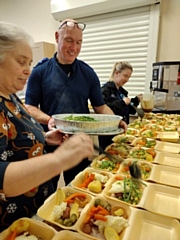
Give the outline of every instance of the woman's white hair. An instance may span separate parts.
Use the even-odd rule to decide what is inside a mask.
[[[6,53],[15,49],[17,43],[20,42],[25,42],[31,47],[33,47],[34,43],[33,39],[32,38],[26,31],[19,27],[15,25],[10,23],[0,22],[0,62],[2,62],[4,60]]]

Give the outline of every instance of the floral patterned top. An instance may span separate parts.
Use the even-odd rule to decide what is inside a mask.
[[[42,128],[40,124],[36,122],[33,118],[27,111],[20,100],[16,95],[11,95],[11,100],[6,99],[0,96],[0,232],[7,228],[14,221],[19,218],[24,217],[32,217],[36,212],[38,208],[42,205],[44,201],[49,195],[53,193],[53,184],[49,181],[33,189],[26,193],[19,196],[13,197],[5,197],[3,193],[3,180],[6,168],[10,162],[18,161],[23,160],[44,154],[44,145],[45,141]]]

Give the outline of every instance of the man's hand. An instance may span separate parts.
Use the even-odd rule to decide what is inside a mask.
[[[123,128],[125,133],[126,133],[127,129],[127,126],[126,121],[125,123],[122,119],[119,124],[120,125],[118,126]]]
[[[48,122],[48,129],[51,130],[52,130],[56,127],[54,119],[51,117]]]

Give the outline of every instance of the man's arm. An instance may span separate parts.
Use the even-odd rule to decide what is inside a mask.
[[[95,107],[94,105],[93,108],[96,114],[110,114],[114,115],[113,111],[105,104],[101,106]]]
[[[93,108],[95,112],[95,113],[100,114],[110,114],[114,115],[113,111],[105,104],[103,105],[98,107],[94,107],[93,105]],[[123,128],[126,133],[127,129],[127,125],[122,119],[119,124],[120,125],[118,126]]]
[[[30,113],[34,118],[36,121],[42,124],[46,124],[47,125],[48,123],[48,119],[49,121],[50,116],[41,111],[39,108],[31,105],[25,104],[26,107]]]

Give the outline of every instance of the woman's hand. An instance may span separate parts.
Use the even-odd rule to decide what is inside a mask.
[[[127,97],[124,97],[123,100],[127,106],[128,105],[129,105],[131,101],[131,99]]]
[[[140,95],[137,95],[138,100],[140,103],[142,96],[142,94],[138,94]]]
[[[59,145],[63,142],[68,139],[68,135],[63,133],[61,130],[57,129],[57,130],[48,131],[45,135],[45,139],[47,144],[50,145]]]
[[[59,147],[55,150],[53,154],[54,154],[60,167],[61,169],[62,167],[62,171],[65,171],[77,165],[85,158],[91,157],[93,155],[94,151],[92,140],[89,136],[83,133],[79,133],[72,136]]]

